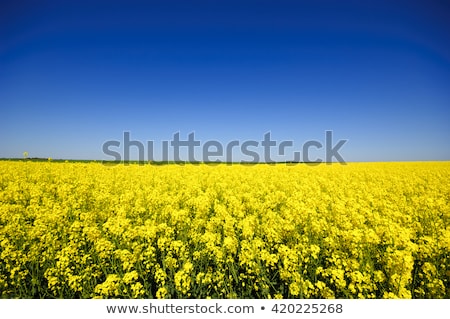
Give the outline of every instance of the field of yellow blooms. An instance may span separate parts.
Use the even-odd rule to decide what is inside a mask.
[[[14,161],[0,161],[0,296],[4,298],[450,298],[450,162],[398,163],[358,163],[309,166],[304,164],[250,165],[107,165],[99,163],[73,163]]]

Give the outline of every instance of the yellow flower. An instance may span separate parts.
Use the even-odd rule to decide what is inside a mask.
[[[82,163],[50,161],[0,161],[0,298],[35,298],[41,296],[52,298],[291,298],[449,298],[450,202],[450,162],[396,163],[351,163],[347,165],[199,165],[104,165],[99,162]]]

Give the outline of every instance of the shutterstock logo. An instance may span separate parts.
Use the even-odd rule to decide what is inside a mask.
[[[325,142],[310,140],[303,143],[301,151],[294,148],[294,142],[290,140],[277,141],[272,139],[271,132],[267,132],[260,141],[252,140],[233,140],[225,144],[215,140],[210,140],[203,142],[196,140],[194,132],[189,133],[186,139],[181,139],[179,132],[173,134],[172,140],[162,140],[159,149],[155,147],[155,141],[151,140],[144,142],[132,140],[128,131],[124,131],[122,141],[114,140],[106,141],[102,147],[103,153],[113,161],[127,163],[131,161],[131,149],[137,152],[137,159],[140,164],[148,162],[200,163],[201,162],[210,164],[219,163],[244,163],[248,164],[265,163],[277,163],[281,162],[293,164],[298,163],[306,163],[312,165],[335,162],[346,164],[339,151],[348,140],[342,139],[333,144],[333,131],[325,131]],[[156,158],[156,148],[160,151],[160,157]],[[310,153],[316,153],[315,157]]]

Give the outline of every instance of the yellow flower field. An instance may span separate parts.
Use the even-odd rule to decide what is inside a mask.
[[[17,161],[0,161],[0,296],[7,298],[450,298],[450,162],[400,163],[359,163],[310,166],[304,165],[205,165],[122,165],[110,166],[99,163],[72,163]]]

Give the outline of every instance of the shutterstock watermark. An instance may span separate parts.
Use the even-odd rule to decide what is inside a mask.
[[[290,140],[277,141],[272,139],[271,132],[266,132],[261,141],[251,140],[232,140],[225,144],[215,140],[210,140],[203,142],[196,140],[194,132],[189,133],[186,139],[180,139],[180,132],[174,133],[171,140],[162,140],[159,148],[155,148],[155,141],[151,140],[144,142],[132,140],[128,131],[124,131],[122,141],[114,140],[106,141],[102,147],[103,153],[110,157],[110,161],[127,163],[131,161],[136,161],[131,159],[131,149],[137,154],[137,160],[141,164],[149,162],[176,163],[206,163],[210,164],[225,163],[244,163],[248,164],[265,163],[304,163],[312,165],[335,162],[347,164],[339,152],[348,140],[342,139],[333,144],[333,131],[325,131],[325,141],[309,140],[302,144],[301,151],[294,148],[294,141]],[[161,151],[157,159],[155,150]]]

